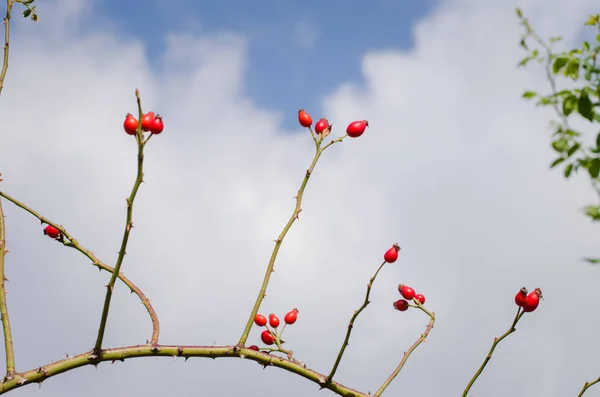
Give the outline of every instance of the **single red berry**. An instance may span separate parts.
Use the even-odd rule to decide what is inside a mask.
[[[161,134],[164,128],[164,124],[161,116],[157,115],[156,116],[152,121],[149,127],[149,131],[153,134],[156,135]]]
[[[145,114],[144,114],[141,119],[142,130],[145,131],[149,131],[153,121],[155,119],[155,115],[154,112],[149,112]]]
[[[329,123],[327,119],[325,118],[321,118],[315,125],[315,131],[317,134],[321,134],[324,131],[329,127]]]
[[[123,126],[126,133],[130,135],[135,135],[138,127],[138,120],[131,114],[129,112],[126,116]]]
[[[419,302],[421,303],[421,305],[425,304],[426,299],[424,295],[422,294],[416,294],[414,298],[415,299]]]
[[[49,225],[44,228],[44,234],[48,236],[53,239],[59,238],[60,234],[59,230],[54,227],[50,225]]]
[[[522,288],[521,288],[515,296],[515,302],[517,306],[523,307],[524,304],[528,293],[528,290],[524,287]]]
[[[298,314],[298,310],[297,309],[293,309],[285,315],[284,319],[285,323],[290,325],[295,323],[297,319]]]
[[[409,304],[406,300],[402,299],[401,299],[394,302],[393,305],[395,309],[401,311],[405,311],[409,308]]]
[[[252,345],[248,347],[248,348],[252,350],[259,351],[259,347],[256,345]]]
[[[257,314],[255,317],[254,321],[257,326],[262,327],[266,325],[267,323],[267,319],[264,315],[260,314]]]
[[[415,297],[416,293],[414,289],[408,286],[404,285],[399,285],[398,289],[403,298],[407,300],[411,300]]]
[[[280,322],[280,320],[275,314],[271,313],[269,316],[269,325],[270,323],[271,327],[276,328],[279,326]]]
[[[307,128],[311,126],[313,122],[312,118],[305,110],[301,109],[298,112],[298,120],[301,126]]]
[[[366,128],[369,125],[367,120],[364,120],[360,121],[355,121],[349,124],[347,128],[346,132],[349,137],[355,138],[359,137],[364,133]]]
[[[261,334],[261,341],[267,345],[271,345],[274,343],[275,339],[271,332],[268,330],[264,330]]]
[[[400,246],[396,243],[390,249],[385,252],[384,257],[385,262],[390,263],[391,263],[395,262],[398,258],[398,251],[400,250]]]
[[[540,298],[543,298],[541,291],[538,287],[533,292],[529,293],[525,299],[522,307],[524,312],[532,312],[538,307]]]

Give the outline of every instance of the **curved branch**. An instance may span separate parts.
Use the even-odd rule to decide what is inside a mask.
[[[15,373],[15,362],[13,346],[11,326],[8,314],[8,307],[6,297],[5,281],[7,281],[5,274],[5,255],[6,251],[5,228],[4,217],[1,200],[0,201],[0,310],[3,329],[6,360],[6,380],[11,379]]]
[[[580,392],[578,395],[578,397],[582,397],[585,392],[591,387],[596,384],[600,382],[600,377],[590,382],[585,382],[585,383]]]

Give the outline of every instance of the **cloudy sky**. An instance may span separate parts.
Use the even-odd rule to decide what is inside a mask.
[[[579,261],[582,256],[598,254],[599,231],[579,211],[595,198],[583,177],[567,182],[547,167],[552,158],[547,127],[552,114],[520,99],[523,89],[546,87],[541,69],[518,70],[520,29],[513,8],[519,4],[543,34],[564,34],[568,44],[576,43],[587,15],[598,11],[597,0],[523,0],[518,4],[501,0],[476,0],[333,2],[264,0],[251,2],[52,0],[39,3],[40,23],[15,19],[10,68],[0,102],[0,170],[5,180],[0,187],[68,229],[82,243],[110,265],[116,260],[125,216],[125,201],[135,177],[135,142],[121,130],[125,113],[136,111],[134,89],[140,88],[145,109],[163,114],[167,129],[147,146],[145,181],[136,200],[133,231],[123,270],[151,298],[160,319],[162,344],[236,344],[260,285],[274,240],[293,210],[295,194],[314,153],[310,135],[296,124],[296,112],[301,107],[334,123],[334,137],[352,120],[368,118],[371,126],[360,139],[346,141],[326,151],[307,189],[301,217],[285,240],[262,312],[284,314],[293,307],[301,309],[298,322],[286,330],[286,342],[300,360],[322,373],[329,370],[341,344],[349,317],[364,299],[365,284],[395,240],[403,247],[399,261],[383,269],[372,293],[372,303],[359,318],[337,380],[364,391],[376,391],[426,325],[428,318],[417,310],[400,313],[391,309],[401,282],[427,295],[427,307],[437,313],[437,323],[427,342],[416,351],[387,394],[419,396],[459,396],[488,351],[492,339],[507,330],[515,313],[513,298],[519,287],[542,288],[546,299],[535,313],[524,317],[517,332],[504,341],[472,391],[472,396],[576,396],[584,381],[599,377],[600,270]],[[90,349],[95,340],[108,274],[98,272],[84,257],[43,236],[38,221],[4,201],[7,227],[7,284],[18,371],[22,371]],[[54,397],[123,395],[292,396],[329,395],[312,383],[276,368],[264,369],[250,361],[157,358],[86,367],[12,392],[16,396]],[[118,282],[104,345],[138,344],[150,337],[151,325],[143,306]],[[259,332],[255,328],[248,342],[259,343]],[[586,397],[600,396],[600,386],[587,392]]]

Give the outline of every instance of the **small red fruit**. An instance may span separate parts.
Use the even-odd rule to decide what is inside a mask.
[[[425,304],[426,299],[424,295],[422,294],[416,294],[414,298],[415,299],[419,302],[420,302],[421,305]]]
[[[543,298],[540,288],[536,288],[533,292],[529,293],[525,299],[522,307],[524,312],[532,312],[538,307],[540,298]]]
[[[364,120],[360,121],[355,121],[349,124],[347,128],[346,132],[349,137],[355,138],[359,137],[364,133],[366,128],[369,125],[367,120]]]
[[[48,236],[53,239],[59,238],[60,234],[59,230],[54,227],[50,225],[49,225],[44,228],[44,234]]]
[[[406,300],[402,299],[401,299],[394,302],[393,305],[395,309],[401,311],[405,311],[409,308],[409,304]]]
[[[298,311],[297,309],[293,309],[293,310],[287,313],[284,318],[285,323],[290,325],[295,323],[297,319]]]
[[[271,327],[276,328],[278,327],[280,323],[280,319],[275,315],[272,312],[269,316],[269,325],[270,323]]]
[[[515,304],[521,307],[525,304],[526,296],[527,298],[528,290],[524,287],[519,290],[515,297]]]
[[[155,118],[154,112],[147,112],[149,113],[144,114],[141,119],[142,130],[145,131],[149,131],[153,121]]]
[[[414,289],[408,286],[404,285],[399,285],[398,289],[403,298],[407,300],[411,300],[415,298],[416,294]]]
[[[264,315],[260,314],[257,314],[255,317],[254,321],[257,326],[261,327],[266,325],[267,323],[267,319]]]
[[[259,351],[259,349],[257,345],[252,345],[248,347],[248,348],[252,350]]]
[[[274,343],[275,339],[271,332],[268,330],[264,330],[261,334],[261,341],[267,345],[271,345]]]
[[[153,134],[156,135],[161,134],[164,128],[164,124],[162,120],[162,116],[157,115],[156,116],[152,121],[149,127],[149,131]]]
[[[325,118],[321,118],[315,125],[315,131],[317,134],[321,134],[324,131],[329,127],[329,123],[327,119]]]
[[[138,127],[138,120],[131,114],[129,112],[126,116],[123,126],[126,133],[130,135],[135,135]]]
[[[298,112],[298,120],[301,126],[307,128],[311,126],[313,122],[312,118],[305,110],[301,109]]]
[[[384,257],[385,262],[390,263],[392,263],[396,261],[398,257],[398,251],[400,250],[400,246],[396,243],[390,249],[385,252]]]

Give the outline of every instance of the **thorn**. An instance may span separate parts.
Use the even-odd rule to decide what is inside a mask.
[[[20,385],[22,385],[26,383],[27,381],[27,379],[23,378],[19,380],[18,383]]]
[[[187,361],[189,358],[190,357],[185,357],[185,358],[184,362],[188,362]]]

